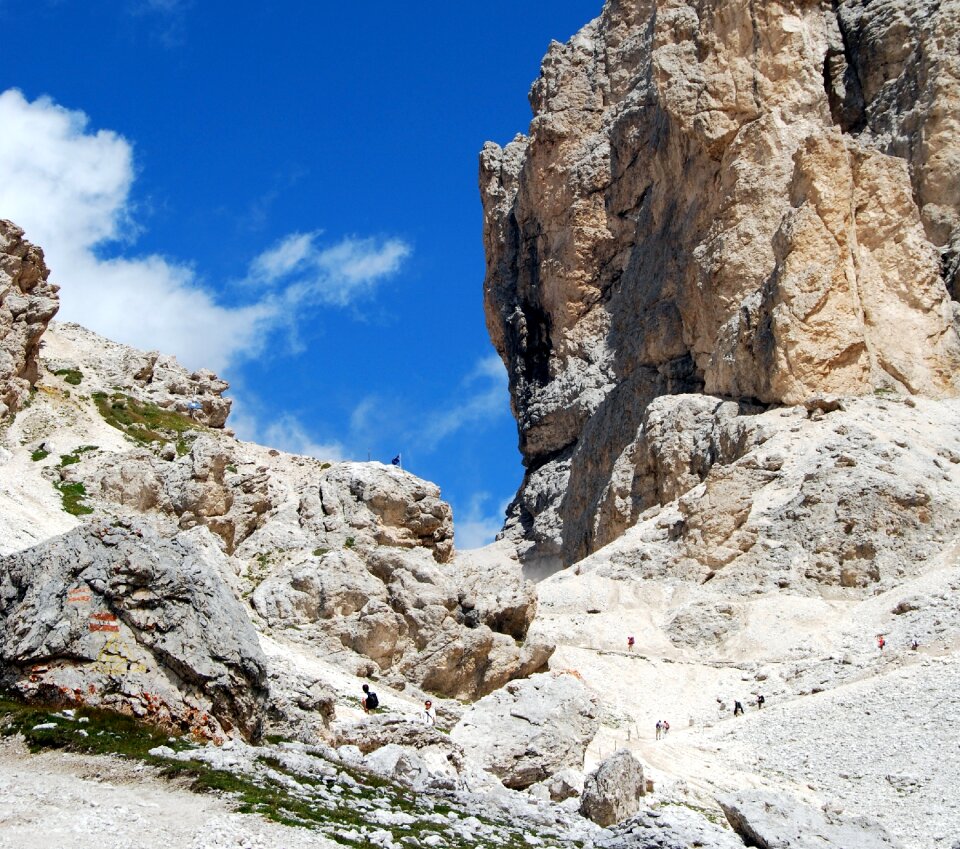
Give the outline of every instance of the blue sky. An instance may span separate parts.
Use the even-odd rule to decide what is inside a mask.
[[[401,451],[406,469],[437,483],[454,507],[460,547],[490,541],[523,475],[503,372],[486,334],[482,306],[483,257],[476,157],[486,139],[504,143],[529,125],[528,91],[551,39],[565,40],[600,11],[601,0],[487,0],[483,3],[223,2],[219,0],[0,0],[0,217],[14,218],[46,252],[64,302],[60,318],[76,320],[120,341],[177,354],[189,367],[211,366],[232,382],[236,408],[231,423],[243,437],[316,456],[387,461]]]

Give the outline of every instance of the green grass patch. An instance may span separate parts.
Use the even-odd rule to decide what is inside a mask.
[[[37,449],[31,453],[31,457],[32,461],[37,462],[41,461],[47,457],[51,453],[43,449]]]
[[[63,368],[55,371],[54,374],[63,378],[69,385],[77,386],[82,382],[83,376],[82,372],[78,369]]]
[[[317,548],[313,550],[313,556],[319,557],[323,556],[330,551],[330,548]]]
[[[355,544],[355,539],[352,537],[347,537],[344,543],[344,548],[350,549],[354,548]]]
[[[61,455],[61,459],[59,465],[62,467],[69,465],[74,464],[79,462],[82,454],[97,450],[98,446],[92,445],[81,445],[72,452],[65,455]]]
[[[69,482],[61,481],[54,483],[55,488],[60,492],[63,508],[68,513],[75,516],[87,515],[93,513],[92,509],[82,502],[87,493],[84,484],[80,482]]]
[[[55,708],[29,705],[7,695],[0,695],[0,736],[22,735],[31,752],[55,749],[91,754],[116,755],[152,760],[157,763],[166,762],[148,755],[149,749],[165,744],[173,748],[183,747],[186,741],[171,743],[167,732],[124,715],[100,709],[83,707],[76,710],[73,719],[68,718]],[[36,726],[53,724],[54,728],[37,728]]]
[[[181,456],[189,451],[189,445],[182,435],[188,431],[202,428],[189,417],[175,411],[164,409],[152,403],[143,403],[121,392],[112,393],[96,392],[92,397],[99,412],[107,423],[120,430],[141,444],[176,442],[178,453]]]

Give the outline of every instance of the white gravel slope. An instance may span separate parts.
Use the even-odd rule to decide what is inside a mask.
[[[45,752],[31,757],[21,743],[7,740],[0,745],[0,849],[180,849],[331,849],[337,845],[307,830],[281,826],[252,815],[231,813],[227,802],[213,796],[195,794],[155,775],[148,769],[116,758]]]

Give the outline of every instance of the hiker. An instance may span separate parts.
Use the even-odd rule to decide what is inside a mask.
[[[425,700],[423,711],[421,713],[421,720],[426,725],[435,726],[437,717],[435,709],[432,704],[432,700]]]
[[[665,720],[662,720],[662,731],[663,737],[666,737],[670,729],[669,721]]]
[[[919,646],[919,641],[915,638],[914,638],[911,644],[911,650],[915,651],[918,650]]]
[[[881,652],[884,648],[885,644],[885,637],[881,634],[877,634],[877,642],[878,648]]]
[[[635,638],[631,634],[627,639],[627,643],[628,651],[633,651],[635,643]]]
[[[379,702],[377,694],[369,688],[369,685],[365,684],[361,686],[364,694],[361,700],[361,704],[365,713],[370,713],[370,711],[379,707]]]
[[[735,716],[744,714],[744,709],[740,701],[736,700],[734,702],[734,710],[733,715]]]
[[[758,708],[762,709],[765,702],[765,698],[761,693],[757,698],[757,704]]]
[[[656,739],[660,741],[662,734],[662,721],[658,720],[656,724]]]

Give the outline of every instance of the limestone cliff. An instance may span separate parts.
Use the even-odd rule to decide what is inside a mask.
[[[45,264],[42,250],[25,240],[23,231],[10,221],[0,220],[0,418],[20,408],[28,396],[29,389],[38,379],[37,357],[41,335],[58,308],[58,287],[48,282],[49,272]]]
[[[527,475],[507,520],[511,536],[523,540],[524,558],[548,571],[579,559],[610,540],[653,502],[621,488],[611,513],[610,482],[634,461],[647,407],[659,395],[701,392],[738,402],[745,413],[771,405],[804,403],[817,394],[866,395],[878,390],[938,397],[956,393],[960,346],[954,321],[960,224],[959,3],[781,0],[716,4],[705,0],[609,0],[600,16],[565,45],[552,43],[530,97],[534,113],[528,136],[483,148],[480,172],[487,265],[485,304],[490,335],[506,365]],[[628,475],[644,478],[636,463]]]

